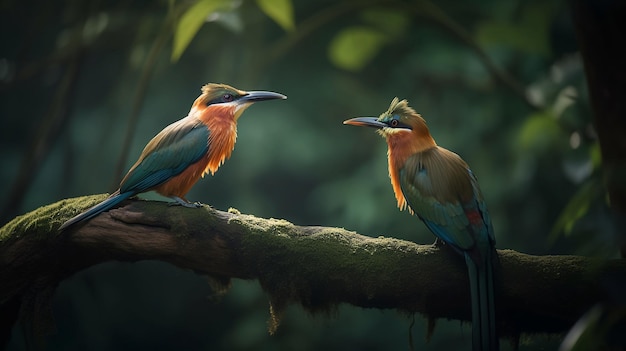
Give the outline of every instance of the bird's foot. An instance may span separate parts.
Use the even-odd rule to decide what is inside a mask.
[[[445,242],[442,240],[438,238],[435,238],[435,240],[432,245],[435,247],[440,248],[444,246],[445,246]]]
[[[203,204],[199,202],[195,202],[193,203],[186,201],[186,200],[176,196],[171,196],[172,199],[176,201],[172,202],[171,203],[170,201],[169,206],[181,206],[189,208],[196,208],[203,207]]]

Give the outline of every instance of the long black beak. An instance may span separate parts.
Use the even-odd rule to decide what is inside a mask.
[[[275,92],[265,91],[250,91],[245,95],[242,96],[237,100],[242,103],[247,102],[255,102],[268,100],[279,99],[283,100],[288,98],[286,96]]]
[[[343,124],[348,125],[363,126],[372,127],[377,129],[381,129],[388,126],[388,125],[379,121],[378,122],[378,118],[372,117],[357,117],[359,118],[355,118],[349,119],[344,121]]]

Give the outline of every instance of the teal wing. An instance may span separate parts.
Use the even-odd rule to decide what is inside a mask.
[[[125,193],[115,193],[105,200],[100,203],[81,213],[62,224],[59,228],[59,231],[62,231],[76,224],[90,219],[95,217],[101,213],[107,211],[116,206],[123,201],[133,195],[132,193],[129,192]]]
[[[472,313],[472,334],[473,350],[493,351],[499,349],[495,318],[495,299],[493,261],[496,254],[494,247],[495,241],[491,222],[475,176],[464,161],[457,155],[447,150],[437,147],[414,155],[409,158],[400,172],[400,182],[402,191],[410,207],[434,234],[455,249],[465,257],[469,276]]]
[[[493,236],[485,204],[482,200],[476,179],[466,164],[458,155],[441,148],[435,148],[414,155],[409,158],[400,172],[400,182],[403,193],[410,207],[423,221],[428,228],[439,238],[460,251],[468,251],[473,250],[478,242],[488,241],[488,237]],[[489,244],[483,247],[488,248]]]
[[[479,213],[482,219],[482,224],[473,229],[481,234],[479,236],[488,240],[491,246],[495,246],[495,236],[494,231],[488,210],[480,189],[478,185],[478,182],[476,177],[471,170],[467,169],[471,177],[472,186],[474,197],[474,201],[468,204],[473,208]]]
[[[184,118],[170,125],[164,129],[148,143],[139,159],[120,183],[120,193],[130,192],[139,193],[147,191],[163,183],[184,171],[187,167],[201,159],[208,152],[210,131],[205,125],[196,119]]]

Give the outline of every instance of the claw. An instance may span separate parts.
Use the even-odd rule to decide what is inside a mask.
[[[171,198],[176,201],[168,203],[169,206],[181,206],[189,208],[198,208],[203,206],[203,204],[199,202],[196,202],[192,203],[185,200],[177,196],[172,196],[169,198]]]
[[[439,248],[445,246],[445,242],[437,237],[436,237],[434,242],[433,245],[434,246]]]

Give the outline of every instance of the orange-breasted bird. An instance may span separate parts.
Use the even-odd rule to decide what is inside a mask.
[[[137,194],[153,190],[176,201],[175,203],[187,207],[197,207],[201,204],[188,202],[184,197],[194,184],[206,173],[213,175],[224,161],[230,157],[235,145],[237,134],[237,122],[243,111],[255,102],[276,99],[287,99],[283,94],[266,91],[242,91],[227,85],[210,83],[202,87],[202,93],[194,102],[187,116],[169,125],[156,135],[145,147],[139,158],[121,181],[119,189],[104,201],[65,222],[58,230],[63,230],[79,222],[90,219],[99,214],[112,208],[124,200]]]
[[[424,119],[409,106],[407,101],[394,98],[388,110],[377,117],[362,117],[346,120],[343,124],[374,127],[386,139],[388,146],[388,170],[398,207],[402,210],[406,208],[417,215],[435,236],[464,257],[469,276],[472,312],[472,340],[473,350],[498,350],[499,346],[495,320],[494,261],[497,257],[493,227],[476,178],[466,163],[457,154],[438,146],[431,135]]]

